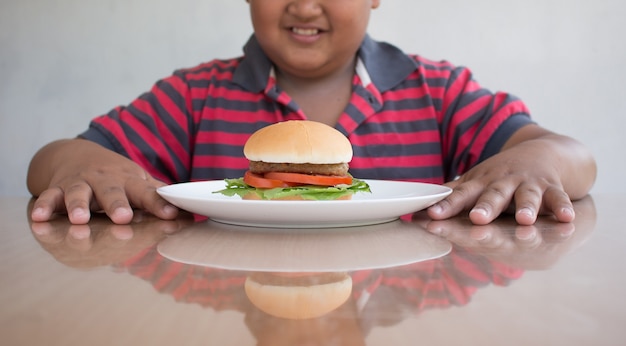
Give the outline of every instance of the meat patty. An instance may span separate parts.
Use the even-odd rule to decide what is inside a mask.
[[[250,161],[249,169],[252,173],[261,174],[272,172],[282,172],[297,173],[310,174],[329,175],[344,176],[348,174],[348,169],[349,167],[347,163],[331,164],[304,164],[282,163],[270,163],[259,161]]]

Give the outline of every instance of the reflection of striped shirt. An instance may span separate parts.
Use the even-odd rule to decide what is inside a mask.
[[[477,84],[467,69],[404,54],[398,48],[366,38],[360,49],[351,101],[335,126],[348,137],[353,145],[354,155],[350,172],[358,178],[416,181],[440,183],[453,179],[484,158],[497,152],[512,132],[530,121],[525,105],[513,96],[502,93],[492,93]],[[173,75],[156,83],[152,90],[125,107],[119,107],[93,121],[83,136],[129,157],[140,164],[154,176],[168,183],[175,182],[241,177],[249,164],[243,156],[243,146],[250,134],[261,127],[280,121],[307,118],[301,110],[286,93],[281,91],[272,75],[272,66],[253,36],[245,47],[245,57],[228,60],[215,60],[193,68],[176,71]]]
[[[363,270],[350,273],[353,284],[353,299],[356,303],[359,317],[364,325],[374,326],[378,324],[388,324],[377,319],[399,320],[432,309],[437,309],[467,305],[478,289],[489,285],[506,286],[513,280],[520,278],[524,271],[486,258],[454,246],[450,253],[444,257],[399,267],[379,270]],[[176,301],[198,305],[216,310],[233,310],[247,312],[254,308],[246,297],[243,286],[248,273],[183,264],[172,261],[159,255],[155,247],[151,247],[122,263],[115,265],[118,269],[126,271],[151,283],[158,292],[171,295]]]

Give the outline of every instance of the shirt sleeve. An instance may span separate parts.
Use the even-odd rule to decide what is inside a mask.
[[[480,157],[479,162],[480,162],[498,153],[502,148],[506,142],[517,130],[526,125],[534,123],[528,115],[519,113],[521,114],[514,114],[504,121],[496,130],[487,143]]]
[[[89,128],[79,136],[95,142],[107,148],[125,156],[136,162],[154,177],[168,183],[180,182],[188,180],[190,170],[192,129],[194,128],[189,88],[183,74],[178,72],[173,75],[156,83],[150,91],[142,95],[128,105],[116,107],[108,113],[95,118],[91,122]]]
[[[492,92],[480,86],[474,79],[469,69],[461,67],[455,67],[451,72],[441,95],[440,123],[442,136],[442,147],[447,181],[459,176],[481,161],[498,152],[509,137],[519,128],[531,122],[529,112],[525,104],[515,96],[504,92]]]

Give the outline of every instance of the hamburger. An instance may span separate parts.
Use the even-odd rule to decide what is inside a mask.
[[[353,178],[348,172],[353,153],[351,144],[343,134],[330,126],[318,122],[303,120],[292,120],[269,125],[253,133],[244,145],[243,154],[249,161],[249,168],[241,179],[226,179],[226,188],[216,192],[230,196],[238,195],[245,199],[276,200],[326,200],[349,199],[355,192],[370,192],[369,185],[363,181]]]
[[[352,278],[345,272],[336,273],[332,272],[326,273],[274,273],[256,272],[247,276],[244,286],[246,295],[252,304],[265,313],[280,318],[301,320],[320,317],[338,308],[348,300],[352,291]]]

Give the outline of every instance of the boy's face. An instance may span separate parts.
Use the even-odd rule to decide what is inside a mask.
[[[302,78],[315,78],[322,77],[340,69],[353,61],[356,53],[365,35],[371,10],[379,6],[380,0],[249,0],[252,22],[257,39],[267,55],[275,64],[279,72]]]

